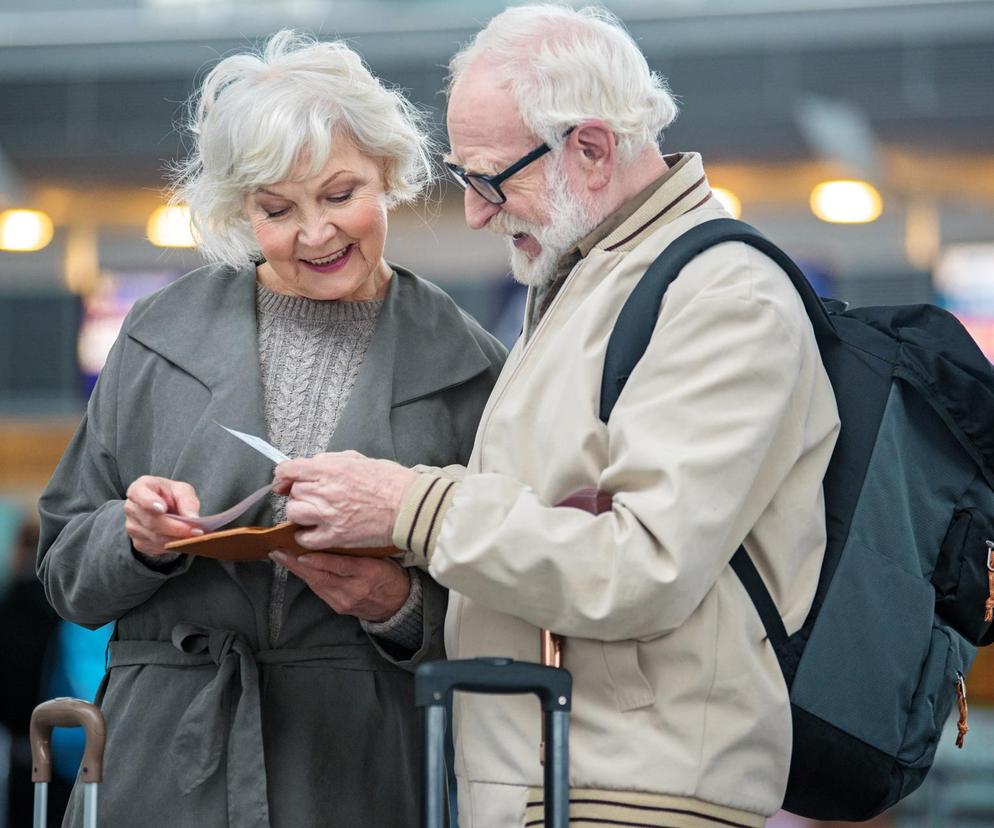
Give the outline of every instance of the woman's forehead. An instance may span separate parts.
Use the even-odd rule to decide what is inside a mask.
[[[258,190],[270,190],[290,186],[306,186],[321,187],[348,178],[358,176],[378,175],[382,179],[382,166],[377,159],[361,151],[351,139],[344,136],[334,140],[327,155],[322,159],[315,159],[309,148],[302,150],[288,173],[283,179],[261,186]]]

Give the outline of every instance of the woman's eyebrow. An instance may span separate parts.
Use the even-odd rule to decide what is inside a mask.
[[[318,189],[322,189],[335,181],[339,177],[345,175],[357,175],[353,170],[343,169],[332,174],[320,184]],[[266,194],[279,199],[290,200],[288,196],[282,194],[269,189],[265,187],[261,187],[255,192]]]

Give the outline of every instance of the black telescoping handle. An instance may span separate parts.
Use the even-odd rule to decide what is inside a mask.
[[[415,699],[417,706],[425,708],[425,759],[423,772],[425,783],[424,828],[440,828],[444,824],[445,782],[444,750],[446,713],[451,704],[452,693],[456,691],[490,694],[514,694],[531,693],[537,696],[542,707],[547,740],[544,770],[545,807],[544,828],[568,828],[568,723],[571,706],[572,677],[565,669],[502,658],[476,658],[460,660],[431,662],[419,666],[415,675]]]
[[[475,693],[494,694],[513,694],[532,693],[539,697],[543,712],[562,710],[568,712],[571,708],[571,675],[564,669],[549,668],[539,664],[515,661],[511,658],[485,658],[427,662],[417,669],[415,680],[415,700],[418,707],[425,707],[432,704],[446,703],[451,693],[456,690]]]

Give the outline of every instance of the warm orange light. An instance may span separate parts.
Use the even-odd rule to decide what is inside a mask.
[[[735,193],[725,188],[717,187],[712,187],[711,192],[731,216],[737,219],[741,218],[742,210],[742,206],[741,201]]]
[[[156,209],[149,218],[146,229],[148,239],[153,244],[160,247],[191,248],[196,246],[196,242],[192,232],[190,212],[188,207],[180,205],[166,205]]]
[[[835,180],[822,182],[813,188],[810,197],[810,206],[813,213],[821,220],[832,223],[868,223],[874,221],[881,215],[883,208],[882,198],[877,190],[867,182],[856,180]]]
[[[12,209],[0,213],[0,250],[15,252],[31,252],[43,249],[51,242],[54,230],[52,221],[46,213],[37,210],[21,209]]]

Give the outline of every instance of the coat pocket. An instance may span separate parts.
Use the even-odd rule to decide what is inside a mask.
[[[625,640],[614,642],[602,642],[602,651],[609,679],[613,689],[618,707],[623,713],[652,705],[655,698],[654,690],[639,666],[639,643],[635,640]]]

